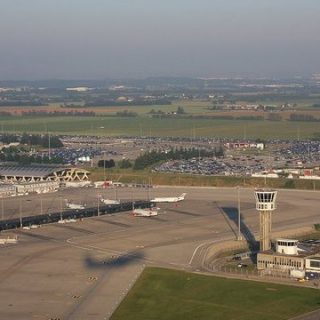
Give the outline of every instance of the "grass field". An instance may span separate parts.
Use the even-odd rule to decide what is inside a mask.
[[[139,183],[159,185],[193,186],[212,187],[235,187],[239,186],[246,187],[265,187],[281,189],[283,188],[292,189],[320,190],[320,181],[299,179],[286,179],[282,178],[276,179],[253,178],[249,177],[215,176],[209,176],[185,174],[165,173],[157,173],[151,172],[149,168],[143,170],[121,169],[114,168],[112,169],[106,169],[106,178],[113,181],[119,181],[125,183]],[[93,181],[98,181],[103,180],[104,176],[103,168],[86,168],[91,172],[90,179]]]
[[[205,276],[157,268],[147,268],[111,318],[113,320],[139,320],[144,319],[171,320],[206,320],[210,319],[219,320],[287,320],[294,316],[320,308],[320,290],[294,287],[272,284]]]
[[[315,122],[262,121],[224,120],[200,119],[181,119],[177,118],[163,119],[155,119],[147,117],[128,118],[110,117],[73,117],[64,116],[60,117],[1,117],[0,122],[1,132],[22,132],[43,133],[48,131],[52,133],[65,134],[73,134],[111,136],[182,136],[190,137],[192,136],[225,137],[252,138],[302,138],[311,138],[320,133],[319,123]]]

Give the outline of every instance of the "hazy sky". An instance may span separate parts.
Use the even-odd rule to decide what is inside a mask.
[[[314,0],[0,0],[0,79],[46,79],[50,78],[73,79],[101,79],[105,78],[161,76],[206,76],[237,75],[288,76],[320,72],[320,0]]]

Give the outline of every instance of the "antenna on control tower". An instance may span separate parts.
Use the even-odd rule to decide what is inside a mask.
[[[270,250],[271,246],[271,242],[270,238],[272,226],[272,213],[276,208],[276,203],[275,203],[277,195],[277,191],[273,190],[259,189],[254,192],[256,203],[256,208],[260,214],[260,251]]]

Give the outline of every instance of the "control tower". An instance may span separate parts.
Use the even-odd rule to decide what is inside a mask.
[[[260,251],[270,250],[271,246],[271,242],[270,237],[271,237],[272,217],[272,212],[276,209],[276,205],[275,200],[276,202],[277,191],[273,190],[259,189],[254,192],[256,203],[256,208],[260,214]]]

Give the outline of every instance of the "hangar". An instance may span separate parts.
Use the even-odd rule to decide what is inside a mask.
[[[48,165],[36,164],[26,165],[12,164],[2,163],[0,166],[0,181],[6,183],[30,183],[46,181],[69,182],[81,182],[89,180],[89,171],[80,168],[57,165]]]

